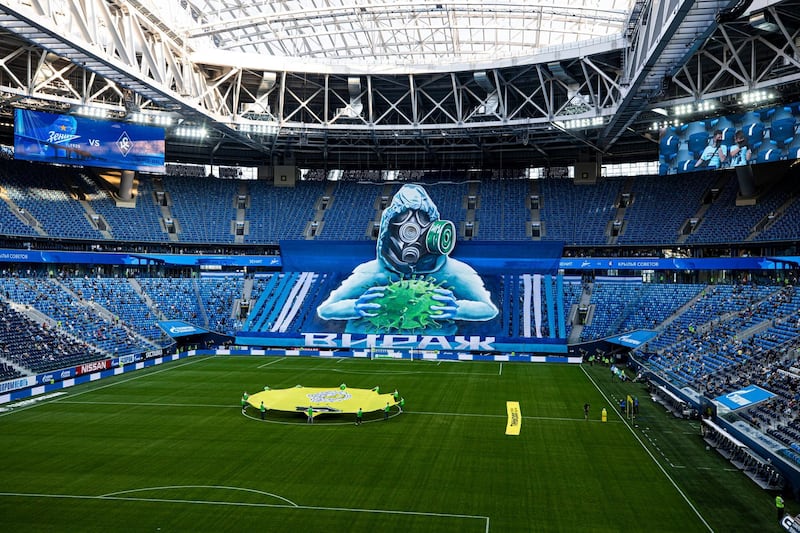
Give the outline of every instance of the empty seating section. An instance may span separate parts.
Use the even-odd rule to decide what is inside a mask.
[[[704,286],[700,284],[661,284],[654,283],[643,285],[639,297],[619,326],[616,333],[638,329],[654,329],[703,290]]]
[[[596,306],[591,322],[585,326],[581,333],[582,340],[604,337],[612,330],[624,315],[624,311],[630,300],[634,300],[634,295],[640,284],[634,283],[607,283],[598,281],[594,283],[590,300],[590,304]]]
[[[466,215],[466,208],[465,203],[468,192],[468,184],[463,183],[433,183],[424,185],[432,200],[437,207],[441,218],[453,221],[458,229],[458,222],[464,220]]]
[[[172,200],[171,209],[172,214],[178,221],[180,226],[179,241],[190,243],[231,243],[235,240],[231,224],[236,218],[236,209],[235,202],[239,185],[236,180],[218,179],[200,179],[192,177],[164,176],[163,181],[165,191],[169,193]]]
[[[276,243],[280,240],[289,239],[302,239],[306,224],[314,218],[314,209],[316,201],[322,196],[326,186],[326,182],[302,182],[296,187],[277,187],[262,181],[248,182],[251,203],[246,215],[249,225],[249,233],[245,238],[245,242],[253,244]]]
[[[97,304],[115,315],[123,322],[133,327],[138,334],[162,347],[168,346],[171,341],[157,325],[157,317],[127,279],[123,278],[93,277],[72,277],[61,280],[65,286],[81,299]]]
[[[90,205],[97,214],[102,215],[108,225],[110,233],[114,240],[137,242],[164,242],[167,238],[167,233],[160,224],[161,212],[154,197],[152,179],[148,177],[140,177],[137,186],[134,206],[118,207],[110,193],[99,186],[95,192],[91,194]]]
[[[523,240],[528,238],[526,231],[526,224],[530,219],[530,210],[529,201],[531,184],[530,180],[483,180],[480,185],[480,206],[476,211],[475,219],[479,227],[474,239],[482,240]]]
[[[597,339],[639,329],[651,329],[655,328],[698,294],[705,286],[696,284],[668,284],[612,281],[595,281],[592,288],[591,304],[595,306],[592,321],[581,331],[581,341]]]
[[[583,285],[580,278],[569,278],[565,277],[563,285],[563,302],[564,308],[563,313],[565,317],[565,328],[566,337],[568,338],[572,329],[572,322],[566,319],[566,318],[570,316],[572,309],[578,305],[581,299],[583,292]]]
[[[66,183],[74,178],[78,173],[72,169],[27,164],[18,162],[5,161],[0,176],[0,183],[8,197],[18,208],[23,209],[36,219],[45,233],[52,237],[99,240],[103,237],[90,223],[86,212],[81,204],[69,195]]]
[[[329,206],[325,208],[323,229],[318,233],[317,238],[327,240],[370,240],[369,223],[374,217],[376,212],[374,205],[382,190],[382,185],[371,186],[357,182],[341,181],[336,184]]]
[[[608,239],[606,228],[609,222],[615,217],[616,211],[615,203],[620,189],[624,182],[620,180],[610,180],[598,186],[575,185],[571,179],[553,179],[540,181],[541,204],[540,215],[545,224],[545,240],[561,240],[568,244],[605,244]]]
[[[0,234],[11,236],[32,236],[36,235],[36,231],[29,225],[23,222],[10,208],[6,203],[1,200],[4,188],[2,176],[0,174]]]
[[[703,195],[718,177],[712,172],[698,172],[689,174],[680,174],[668,176],[642,176],[632,180],[631,196],[633,201],[625,210],[624,217],[625,227],[618,239],[619,244],[673,243],[677,241],[680,230],[685,221],[694,215],[700,207]]]
[[[23,373],[17,370],[12,366],[8,364],[4,363],[0,363],[0,381],[5,381],[13,379],[24,375]],[[4,351],[9,349],[2,339],[5,337],[0,337],[0,357]],[[2,328],[1,324],[0,328]]]
[[[780,217],[757,236],[756,240],[761,241],[790,240],[796,239],[800,232],[800,198],[795,197]]]
[[[706,243],[739,242],[744,241],[759,221],[777,208],[787,199],[786,190],[782,187],[775,188],[762,195],[755,205],[736,205],[736,199],[738,192],[738,183],[736,179],[731,179],[721,191],[719,197],[712,203],[704,217],[703,221],[689,237],[687,243]]]
[[[24,162],[0,161],[0,233],[11,236],[36,236],[38,231],[11,207],[11,203],[39,222],[48,237],[101,241],[107,239],[130,242],[165,242],[168,236],[161,219],[172,216],[178,221],[178,241],[188,243],[230,244],[236,242],[232,224],[237,218],[236,200],[244,188],[250,203],[243,213],[247,224],[243,244],[276,244],[283,239],[304,239],[306,227],[320,214],[314,210],[332,186],[332,202],[324,214],[324,226],[314,238],[334,240],[370,240],[370,222],[379,215],[375,200],[384,193],[386,184],[374,183],[367,174],[364,181],[298,181],[294,187],[277,187],[263,180],[228,180],[191,176],[137,177],[135,204],[117,206],[109,187],[79,170],[32,165]],[[477,228],[471,240],[525,240],[531,215],[529,200],[534,182],[542,203],[538,213],[544,229],[543,239],[562,241],[569,245],[609,244],[608,224],[617,217],[616,203],[625,185],[633,200],[623,211],[624,227],[616,242],[623,245],[674,244],[681,242],[680,229],[687,220],[700,211],[698,227],[685,238],[687,243],[716,243],[745,241],[758,223],[796,194],[794,180],[786,180],[762,193],[754,205],[735,205],[739,182],[730,174],[718,197],[705,208],[706,195],[722,174],[712,172],[608,179],[595,185],[576,185],[569,179],[495,179],[484,176],[480,181],[466,181],[466,174],[397,171],[397,177],[423,183],[445,219],[452,220],[459,229],[467,222],[467,198],[472,187],[476,187],[479,201],[474,212]],[[792,240],[800,231],[800,202],[794,200],[763,232],[751,235],[754,241]],[[107,222],[107,234],[94,228],[89,217],[91,209]],[[160,206],[155,198],[156,180],[171,201],[170,206]],[[398,180],[390,185],[392,195],[403,184]]]

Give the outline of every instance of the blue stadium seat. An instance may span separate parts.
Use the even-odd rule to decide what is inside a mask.
[[[763,141],[764,133],[764,125],[758,121],[744,126],[742,130],[747,139],[747,143],[754,152],[758,151]]]
[[[729,127],[721,128],[723,140],[723,144],[729,147],[736,143],[734,140],[736,128],[731,126]]]
[[[761,163],[777,161],[781,159],[782,152],[771,140],[769,143],[765,143],[766,145],[762,150],[758,152],[756,162]]]
[[[708,145],[709,139],[709,135],[705,132],[698,132],[690,135],[688,141],[688,146],[689,150],[695,159],[699,159],[702,154],[704,150]]]
[[[680,139],[677,135],[671,134],[667,134],[660,139],[659,148],[659,158],[660,162],[670,166],[674,163],[677,154],[680,146]]]
[[[773,107],[767,108],[756,111],[760,118],[761,122],[766,122],[771,121],[777,110],[777,109]]]
[[[779,148],[784,148],[789,146],[793,141],[795,136],[796,122],[794,118],[783,118],[772,122],[770,130],[770,139],[776,143]]]

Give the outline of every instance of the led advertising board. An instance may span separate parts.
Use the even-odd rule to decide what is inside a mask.
[[[708,169],[723,169],[800,158],[800,137],[797,133],[800,122],[800,102],[761,109],[740,114],[729,115],[663,128],[660,133],[659,148],[660,175],[673,174]]]
[[[20,109],[15,109],[14,136],[15,158],[37,162],[89,166],[138,171],[161,174],[165,173],[165,134],[163,128],[105,120],[98,120],[75,116]]]

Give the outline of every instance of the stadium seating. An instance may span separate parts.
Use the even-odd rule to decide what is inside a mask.
[[[711,187],[717,178],[713,172],[698,172],[691,176],[680,175],[674,176],[644,176],[636,178],[633,182],[630,193],[634,201],[626,208],[624,216],[625,227],[618,239],[618,244],[634,244],[673,243],[678,240],[680,230],[686,220],[696,213],[704,195]]]
[[[570,180],[543,180],[540,185],[540,189],[543,205],[540,211],[542,220],[546,222],[546,239],[563,241],[569,244],[605,244],[608,239],[606,227],[616,214],[615,204],[624,180],[608,180],[602,187],[585,187],[575,184]]]
[[[783,149],[791,145],[795,137],[796,123],[795,118],[784,118],[782,119],[774,120],[771,125],[769,135],[771,141],[775,142],[778,148]]]
[[[760,122],[753,122],[755,123],[750,123],[743,126],[742,130],[747,140],[747,145],[755,152],[759,152],[764,136],[764,125]]]
[[[704,131],[691,134],[688,139],[688,148],[694,159],[698,160],[709,143],[709,134]]]
[[[52,328],[44,324],[39,324],[13,308],[8,302],[0,301],[0,358],[6,359],[2,363],[4,373],[12,378],[20,375],[47,372],[51,370],[72,366],[105,357],[103,352],[83,340],[78,336],[71,335],[61,328]],[[16,282],[7,278],[0,278],[3,291],[10,294]],[[22,372],[13,368],[11,363],[26,370]]]

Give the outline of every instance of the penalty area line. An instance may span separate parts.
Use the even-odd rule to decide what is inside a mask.
[[[278,504],[205,500],[196,500],[161,498],[130,497],[124,496],[102,495],[97,496],[85,495],[0,492],[0,497],[88,500],[127,501],[153,503],[164,503],[198,505],[216,505],[233,507],[272,508],[296,510],[321,511],[343,512],[388,515],[415,516],[436,518],[478,520],[484,525],[483,532],[488,533],[490,526],[490,517],[486,516],[451,513],[444,513],[383,509],[355,508],[320,506],[300,505],[289,503]]]

